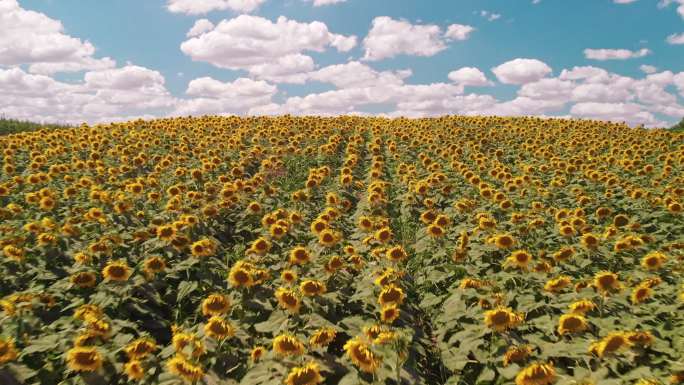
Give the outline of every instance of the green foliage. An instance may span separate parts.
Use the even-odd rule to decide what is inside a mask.
[[[57,128],[61,128],[68,127],[67,125],[53,124],[43,124],[34,122],[11,119],[3,117],[0,117],[0,135],[5,135],[10,134],[31,131],[35,131],[44,128],[52,129]]]
[[[677,132],[684,132],[684,118],[682,118],[682,120],[677,124],[670,128],[670,130]]]

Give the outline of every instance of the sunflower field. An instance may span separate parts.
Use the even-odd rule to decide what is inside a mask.
[[[0,179],[0,385],[218,384],[518,384],[684,384],[684,134],[604,122],[537,118],[451,117],[425,119],[342,117],[221,117],[175,118],[45,130],[0,136],[3,159]]]

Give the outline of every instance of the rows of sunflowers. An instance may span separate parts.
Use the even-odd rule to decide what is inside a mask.
[[[175,118],[39,131],[0,137],[3,158],[0,187],[0,383],[5,384],[372,384],[651,384],[684,383],[684,216],[684,135],[601,122],[529,118],[451,117],[420,119],[286,117],[254,118],[223,117]]]

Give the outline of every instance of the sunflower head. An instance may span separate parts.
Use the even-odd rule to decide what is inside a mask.
[[[583,315],[570,313],[562,315],[559,320],[559,324],[557,330],[560,335],[580,333],[588,329],[588,323]]]
[[[497,332],[502,332],[516,327],[524,321],[523,315],[518,313],[513,312],[510,308],[502,307],[501,306],[494,309],[486,311],[484,315],[484,319],[485,325]]]
[[[366,373],[374,373],[380,365],[382,361],[381,357],[375,353],[371,351],[370,347],[358,337],[354,337],[346,342],[344,346],[347,357],[351,360],[353,364]]]
[[[70,370],[80,372],[90,372],[97,371],[102,366],[103,358],[97,349],[93,347],[75,347],[67,351],[67,365]]]
[[[289,373],[285,381],[285,385],[316,385],[321,383],[325,380],[320,374],[319,365],[312,361],[303,366],[297,367],[292,368]]]
[[[555,383],[557,380],[557,376],[553,365],[542,363],[534,363],[521,370],[516,376],[515,381],[516,385],[547,385]]]
[[[202,301],[202,312],[204,316],[213,316],[226,314],[230,308],[230,302],[229,298],[225,295],[216,293],[210,295]]]
[[[286,356],[299,356],[305,354],[305,348],[303,344],[295,336],[287,334],[282,334],[275,337],[273,341],[273,349],[277,355]]]

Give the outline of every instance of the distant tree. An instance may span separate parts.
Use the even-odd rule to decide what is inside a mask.
[[[677,124],[672,127],[671,126],[671,130],[679,132],[684,132],[684,118],[682,118],[682,120]]]
[[[52,129],[56,128],[67,127],[66,125],[54,124],[46,124],[19,120],[7,118],[0,114],[0,135],[30,131],[34,131],[43,128]]]

